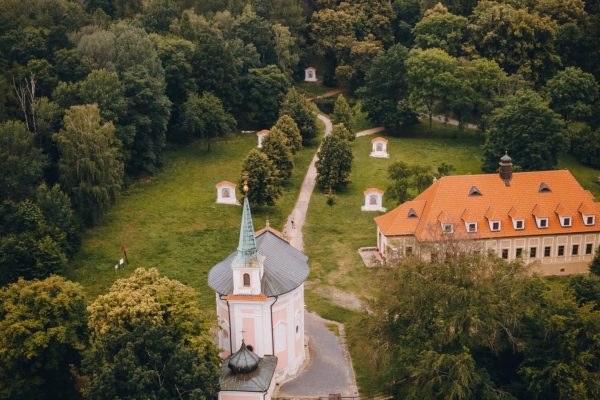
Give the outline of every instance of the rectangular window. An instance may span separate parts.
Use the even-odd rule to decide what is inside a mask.
[[[508,259],[509,254],[509,250],[507,249],[502,249],[502,258],[504,259]]]
[[[516,258],[520,258],[522,257],[523,249],[521,248],[517,248],[516,251]]]
[[[451,224],[442,224],[443,232],[446,233],[453,233],[453,225]]]
[[[516,229],[520,230],[523,229],[524,229],[524,221],[522,220],[517,220],[515,224]]]
[[[530,247],[530,258],[536,258],[537,254],[537,249],[536,247],[532,247],[531,249]]]
[[[578,256],[579,248],[579,244],[573,244],[572,249],[572,255],[576,256],[577,254]]]
[[[477,224],[475,223],[469,223],[468,226],[468,232],[472,233],[477,231]]]
[[[406,256],[408,256],[412,255],[412,250],[413,250],[411,246],[407,246],[405,252],[406,250]]]
[[[589,244],[586,244],[585,253],[587,255],[592,254],[593,246],[591,243],[587,243]]]
[[[495,221],[497,222],[492,222],[492,231],[499,231],[500,229],[500,222]]]
[[[570,227],[571,225],[571,219],[570,217],[566,217],[562,219],[563,225],[563,227]]]
[[[564,245],[560,245],[559,244],[558,249],[557,255],[560,256],[564,256],[565,245],[564,247]]]
[[[545,218],[541,218],[543,219],[539,219],[539,228],[547,228],[548,226],[548,220]]]
[[[544,257],[550,257],[551,255],[551,246],[548,246],[544,247]]]
[[[586,216],[585,219],[585,224],[588,225],[594,225],[595,221],[595,220],[594,216]]]

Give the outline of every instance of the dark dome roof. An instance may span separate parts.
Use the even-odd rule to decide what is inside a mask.
[[[252,372],[256,370],[260,361],[260,357],[251,351],[247,348],[244,341],[242,339],[242,344],[239,350],[230,357],[229,360],[228,365],[232,372],[236,374],[244,374]]]
[[[506,152],[504,156],[501,157],[500,161],[503,163],[510,163],[512,160],[510,156],[509,156],[507,152]]]

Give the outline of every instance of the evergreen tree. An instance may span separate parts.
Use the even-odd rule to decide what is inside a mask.
[[[248,198],[251,204],[256,205],[274,205],[276,200],[282,194],[281,183],[278,171],[266,155],[260,152],[256,149],[252,149],[249,153],[247,157],[244,161],[242,167],[240,183],[240,187],[243,187],[245,179],[247,178],[249,187]]]
[[[342,124],[350,131],[352,131],[352,123],[353,115],[352,110],[350,106],[343,95],[339,94],[334,105],[333,116],[332,122],[335,124]]]
[[[73,372],[80,364],[80,352],[86,347],[86,304],[82,286],[58,276],[53,276],[43,280],[26,281],[22,279],[0,290],[0,397],[15,400],[38,399],[42,400],[59,399],[80,399],[75,387]]]
[[[302,137],[298,128],[298,127],[292,118],[288,115],[281,115],[272,129],[276,129],[283,133],[287,137],[292,153],[294,154],[302,148]]]
[[[285,97],[280,111],[280,115],[288,115],[292,118],[299,128],[302,139],[302,143],[305,145],[317,136],[318,129],[314,113],[304,96],[294,88],[291,88]]]
[[[320,149],[317,155],[318,159],[316,163],[317,177],[317,183],[325,189],[342,187],[348,184],[351,170],[353,157],[350,143],[344,135],[339,134],[331,134],[324,138]]]
[[[350,141],[354,141],[355,139],[355,134],[350,131],[346,126],[346,125],[342,123],[338,123],[334,125],[333,125],[331,133],[333,135],[337,135],[341,136],[347,140]]]
[[[289,142],[286,136],[276,128],[270,130],[268,135],[262,143],[262,151],[277,169],[279,179],[283,182],[287,181],[291,176],[294,164]]]
[[[74,106],[67,110],[64,119],[64,129],[54,136],[60,153],[59,168],[61,185],[70,196],[78,213],[87,224],[93,224],[99,220],[113,203],[122,185],[124,168],[120,152],[120,142],[116,139],[114,126],[109,122],[101,125],[98,106],[94,105]]]

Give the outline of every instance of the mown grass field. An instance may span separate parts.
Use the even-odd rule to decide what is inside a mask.
[[[210,268],[237,248],[241,207],[216,204],[216,183],[222,180],[238,181],[242,162],[249,150],[256,146],[256,137],[253,133],[228,137],[214,142],[210,153],[206,151],[206,145],[201,142],[166,151],[163,170],[152,178],[134,183],[121,197],[99,225],[85,232],[81,249],[76,256],[66,277],[83,284],[90,299],[104,292],[116,278],[127,276],[137,267],[156,267],[163,274],[198,289],[200,303],[211,310],[213,306],[214,294],[207,285],[207,275]],[[272,226],[281,229],[294,205],[303,179],[318,142],[313,145],[303,149],[295,157],[295,168],[291,180],[285,185],[284,194],[274,207],[253,208],[255,228],[260,230],[268,216]],[[116,272],[114,266],[119,258],[121,245],[127,247],[130,265]],[[238,191],[238,201],[242,197]]]

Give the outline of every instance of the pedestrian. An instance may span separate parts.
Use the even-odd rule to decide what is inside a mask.
[[[295,222],[293,218],[291,221],[291,225],[292,229],[295,229]]]

